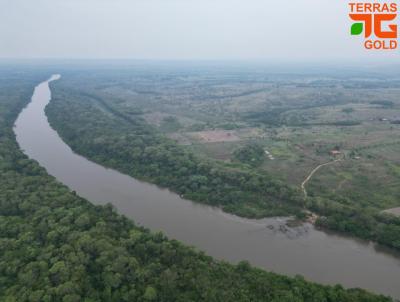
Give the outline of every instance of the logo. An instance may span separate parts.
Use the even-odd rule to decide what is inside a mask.
[[[355,3],[349,3],[350,14],[349,15],[352,21],[356,21],[352,24],[350,32],[352,36],[356,36],[363,35],[364,39],[364,47],[369,50],[395,50],[398,46],[398,27],[397,23],[398,11],[398,7],[397,3],[384,3],[370,2],[366,3],[360,2]]]

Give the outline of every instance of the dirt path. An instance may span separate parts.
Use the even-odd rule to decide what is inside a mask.
[[[307,192],[305,188],[305,186],[312,177],[318,170],[324,166],[326,166],[342,160],[341,158],[322,164],[318,165],[307,177],[302,183],[301,186],[302,191],[303,191],[305,198],[307,198]]]
[[[388,209],[381,212],[386,213],[387,213],[400,217],[400,207],[396,208]]]

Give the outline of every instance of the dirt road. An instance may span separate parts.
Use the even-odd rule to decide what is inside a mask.
[[[307,183],[318,170],[324,166],[326,166],[342,160],[341,158],[322,164],[318,165],[307,177],[302,183],[301,186],[301,188],[304,194],[305,198],[307,198],[307,192],[305,188],[305,186]]]

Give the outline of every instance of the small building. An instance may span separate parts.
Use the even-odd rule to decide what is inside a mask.
[[[331,150],[330,153],[330,155],[335,157],[340,155],[342,153],[338,150]]]

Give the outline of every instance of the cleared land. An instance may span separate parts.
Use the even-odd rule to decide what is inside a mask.
[[[202,141],[203,142],[235,142],[240,140],[240,138],[236,135],[234,131],[222,130],[213,130],[209,131],[203,131],[187,133],[191,136],[196,139],[196,138]]]

